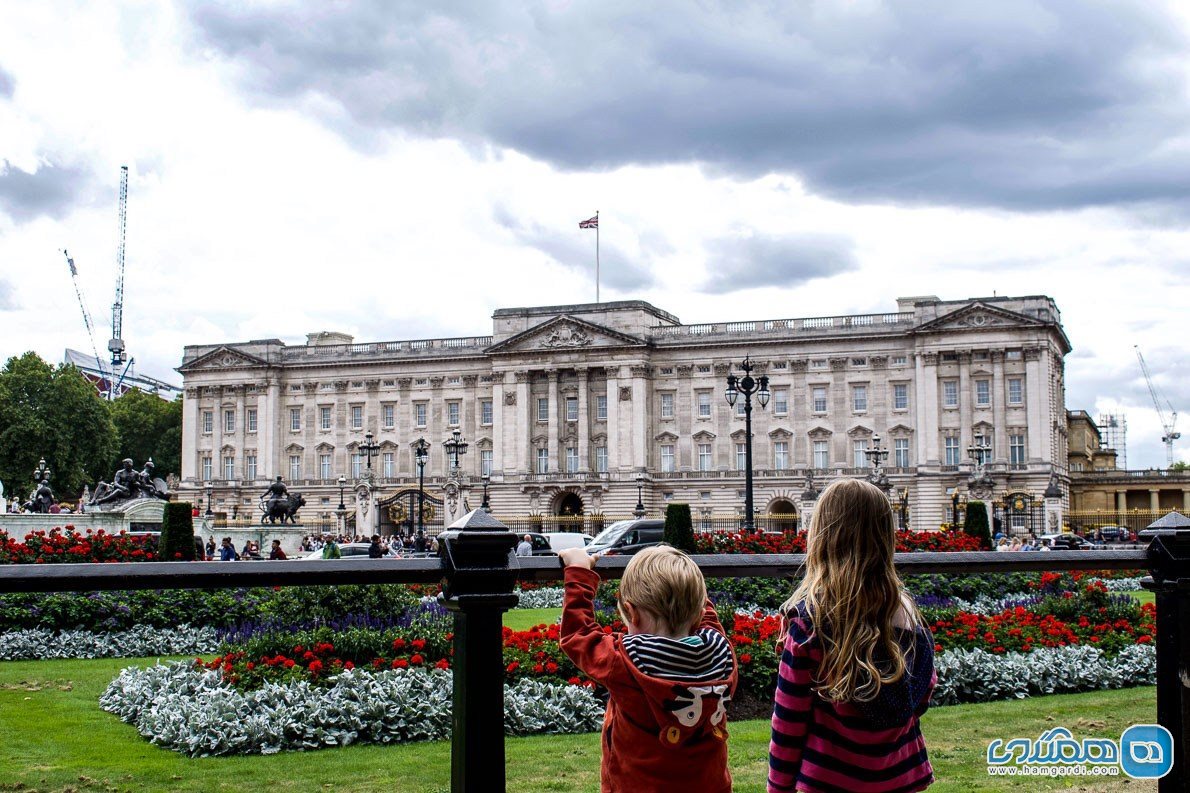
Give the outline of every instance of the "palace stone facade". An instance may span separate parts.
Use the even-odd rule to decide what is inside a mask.
[[[984,444],[998,493],[1042,493],[1054,471],[1068,482],[1063,360],[1070,349],[1054,300],[1044,296],[943,301],[933,297],[899,299],[895,313],[683,325],[675,316],[641,301],[496,310],[492,336],[361,343],[339,333],[312,333],[304,346],[273,340],[187,346],[184,353],[183,497],[198,498],[209,481],[218,514],[256,514],[257,497],[276,474],[308,499],[304,514],[330,515],[339,502],[339,476],[354,480],[367,466],[357,449],[370,431],[380,447],[372,462],[379,497],[418,485],[412,446],[422,436],[432,444],[425,473],[428,492],[440,494],[449,467],[441,445],[457,428],[470,447],[459,463],[474,487],[489,473],[492,509],[499,515],[590,513],[627,516],[636,505],[639,476],[648,514],[661,514],[667,500],[689,502],[697,515],[738,513],[743,503],[744,416],[724,400],[725,377],[747,356],[770,379],[771,402],[753,411],[755,503],[763,513],[797,511],[810,471],[818,488],[834,477],[867,475],[865,450],[877,435],[889,453],[886,470],[898,494],[908,490],[911,526],[928,530],[949,519],[954,489],[964,490],[972,469],[967,447]]]

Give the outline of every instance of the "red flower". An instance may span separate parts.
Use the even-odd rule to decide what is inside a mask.
[[[414,654],[409,658],[411,664],[418,665],[424,663],[424,657],[419,654]]]
[[[1147,634],[1143,634],[1138,636],[1136,641],[1140,644],[1147,644],[1152,642],[1152,637]]]
[[[740,664],[747,664],[751,663],[752,659],[752,655],[748,653],[744,653],[739,656]]]
[[[449,668],[449,662],[444,658],[438,660],[435,665],[436,668],[445,670]]]

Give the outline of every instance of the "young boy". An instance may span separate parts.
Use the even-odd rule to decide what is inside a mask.
[[[690,790],[711,793],[730,792],[732,784],[727,765],[726,707],[737,686],[738,672],[734,653],[707,595],[703,575],[688,555],[672,547],[663,545],[642,550],[627,565],[620,583],[619,608],[628,635],[607,634],[594,618],[593,601],[600,578],[593,570],[597,559],[581,548],[565,549],[559,554],[565,566],[565,593],[561,631],[561,648],[587,676],[609,691],[602,741],[601,788],[604,793]]]

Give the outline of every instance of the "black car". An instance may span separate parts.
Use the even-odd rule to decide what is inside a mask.
[[[660,544],[663,539],[664,521],[659,519],[636,519],[616,522],[600,533],[586,548],[589,554],[606,553],[610,555],[632,555],[645,548]]]
[[[518,546],[525,536],[529,536],[532,549],[532,556],[538,556],[557,555],[556,551],[553,550],[548,539],[542,533],[534,532],[519,532]]]

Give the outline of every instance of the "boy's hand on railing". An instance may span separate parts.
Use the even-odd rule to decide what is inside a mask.
[[[587,569],[593,569],[599,556],[588,554],[584,548],[568,548],[560,551],[559,556],[561,564],[566,567],[570,566],[581,567]]]

